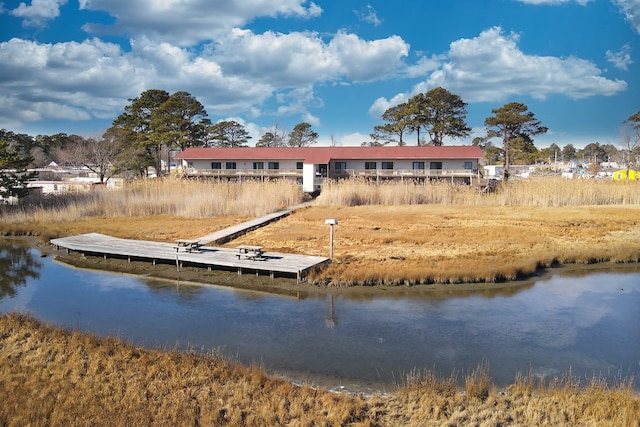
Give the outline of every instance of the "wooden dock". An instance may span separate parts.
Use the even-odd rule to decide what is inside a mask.
[[[305,281],[309,273],[315,269],[321,268],[329,262],[329,258],[284,253],[268,252],[262,252],[262,256],[258,258],[249,258],[238,256],[238,249],[230,248],[201,246],[198,250],[188,252],[175,244],[140,240],[133,240],[117,238],[95,233],[91,233],[50,240],[57,247],[89,255],[108,257],[118,257],[137,261],[144,260],[154,263],[174,263],[178,269],[185,265],[217,270],[235,271],[239,274],[253,273],[258,274],[268,274],[272,279],[276,276],[287,277],[295,277],[299,282]]]

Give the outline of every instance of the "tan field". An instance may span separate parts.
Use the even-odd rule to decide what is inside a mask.
[[[636,206],[598,206],[553,208],[524,206],[515,207],[428,205],[403,206],[313,207],[243,237],[231,244],[262,244],[269,250],[329,256],[329,226],[324,224],[324,218],[337,218],[339,222],[334,231],[334,263],[314,279],[337,284],[451,283],[485,281],[510,280],[533,273],[536,269],[561,263],[606,261],[621,262],[640,260],[640,208]]]

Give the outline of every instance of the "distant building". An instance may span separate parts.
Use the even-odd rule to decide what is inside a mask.
[[[480,177],[479,161],[483,156],[481,149],[476,146],[418,146],[342,147],[277,147],[231,148],[189,148],[175,156],[179,172],[188,177],[208,177],[233,180],[248,178],[269,178],[291,179],[302,184],[304,192],[312,192],[320,190],[324,179],[359,177],[380,180],[423,179],[446,179],[452,182],[469,183]]]
[[[37,180],[28,182],[27,186],[28,188],[37,189],[44,195],[56,195],[85,192],[90,191],[93,187],[95,183],[87,182],[55,181],[41,181]]]
[[[504,169],[504,165],[487,165],[485,166],[484,167],[484,174],[485,178],[492,179],[498,179],[502,178]]]
[[[619,169],[620,166],[619,166],[617,162],[602,162],[599,166],[603,169]]]
[[[60,195],[86,192],[91,191],[97,185],[101,185],[98,179],[90,178],[85,178],[78,177],[59,181],[53,180],[47,181],[41,180],[30,181],[26,184],[28,188],[38,189],[44,195]],[[123,184],[123,180],[119,178],[115,179],[111,178],[104,185],[109,189],[120,188]]]

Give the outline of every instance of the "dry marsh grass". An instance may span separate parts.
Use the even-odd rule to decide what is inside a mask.
[[[531,376],[518,375],[513,384],[501,390],[492,385],[484,365],[466,376],[464,390],[457,389],[455,377],[440,379],[429,372],[413,374],[391,394],[370,396],[338,394],[267,377],[260,367],[244,367],[213,354],[207,355],[143,349],[127,345],[114,338],[102,338],[43,325],[25,314],[0,315],[0,391],[4,399],[0,409],[0,424],[6,426],[43,425],[53,426],[82,425],[210,425],[387,426],[440,426],[444,425],[509,426],[554,425],[637,426],[640,421],[640,402],[630,382],[609,385],[595,378],[580,387],[577,380],[572,377],[540,381]]]
[[[52,198],[39,198],[35,203],[20,210],[7,210],[2,216],[0,231],[5,234],[39,234],[45,239],[66,234],[72,234],[100,230],[113,236],[155,240],[169,240],[179,237],[193,237],[215,231],[253,217],[260,216],[302,202],[303,196],[297,184],[286,181],[245,181],[241,183],[221,181],[209,182],[169,178],[158,180],[147,180],[131,182],[121,190],[109,191],[98,187],[91,192]],[[184,235],[195,232],[192,236]]]
[[[238,239],[232,244],[249,244],[259,242],[268,250],[327,256],[329,252],[328,226],[324,224],[324,218],[339,218],[339,223],[335,228],[333,264],[313,278],[320,283],[339,285],[413,284],[490,282],[515,279],[529,275],[542,268],[563,264],[603,262],[636,262],[640,260],[640,206],[589,206],[571,207],[495,206],[464,206],[435,204],[431,205],[375,206],[314,206]]]
[[[388,206],[433,204],[475,206],[526,206],[557,207],[591,205],[640,205],[640,183],[631,181],[616,182],[611,180],[578,179],[570,180],[556,177],[544,177],[509,181],[508,185],[498,184],[497,191],[486,193],[481,192],[475,185],[458,185],[440,181],[415,182],[410,180],[399,182],[388,182],[378,183],[374,181],[354,179],[329,182],[323,186],[322,192],[318,199],[318,204],[325,206],[347,206],[380,205]]]

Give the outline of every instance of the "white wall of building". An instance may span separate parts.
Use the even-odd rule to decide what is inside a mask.
[[[283,170],[296,170],[298,162],[302,162],[302,159],[298,160],[264,159],[249,160],[245,159],[207,159],[205,160],[192,160],[188,161],[184,160],[182,162],[182,168],[193,168],[201,170],[212,169],[212,163],[216,162],[221,163],[221,169],[226,170],[227,163],[234,162],[237,170],[254,170],[254,163],[258,162],[262,162],[263,166],[263,169],[269,169],[269,162],[278,162],[278,169]]]
[[[312,164],[303,164],[303,191],[307,193],[311,193],[319,189],[316,183],[316,166]]]
[[[424,169],[430,169],[430,164],[433,162],[441,162],[443,170],[461,170],[465,169],[465,162],[471,162],[471,170],[478,170],[478,163],[477,159],[467,160],[461,159],[447,160],[425,159],[405,159],[385,160],[361,159],[357,160],[331,160],[331,169],[335,171],[337,162],[346,162],[346,169],[351,169],[360,170],[365,169],[365,163],[375,161],[376,165],[376,169],[382,169],[382,162],[392,162],[394,170],[412,170],[413,168],[414,162],[424,162]]]

